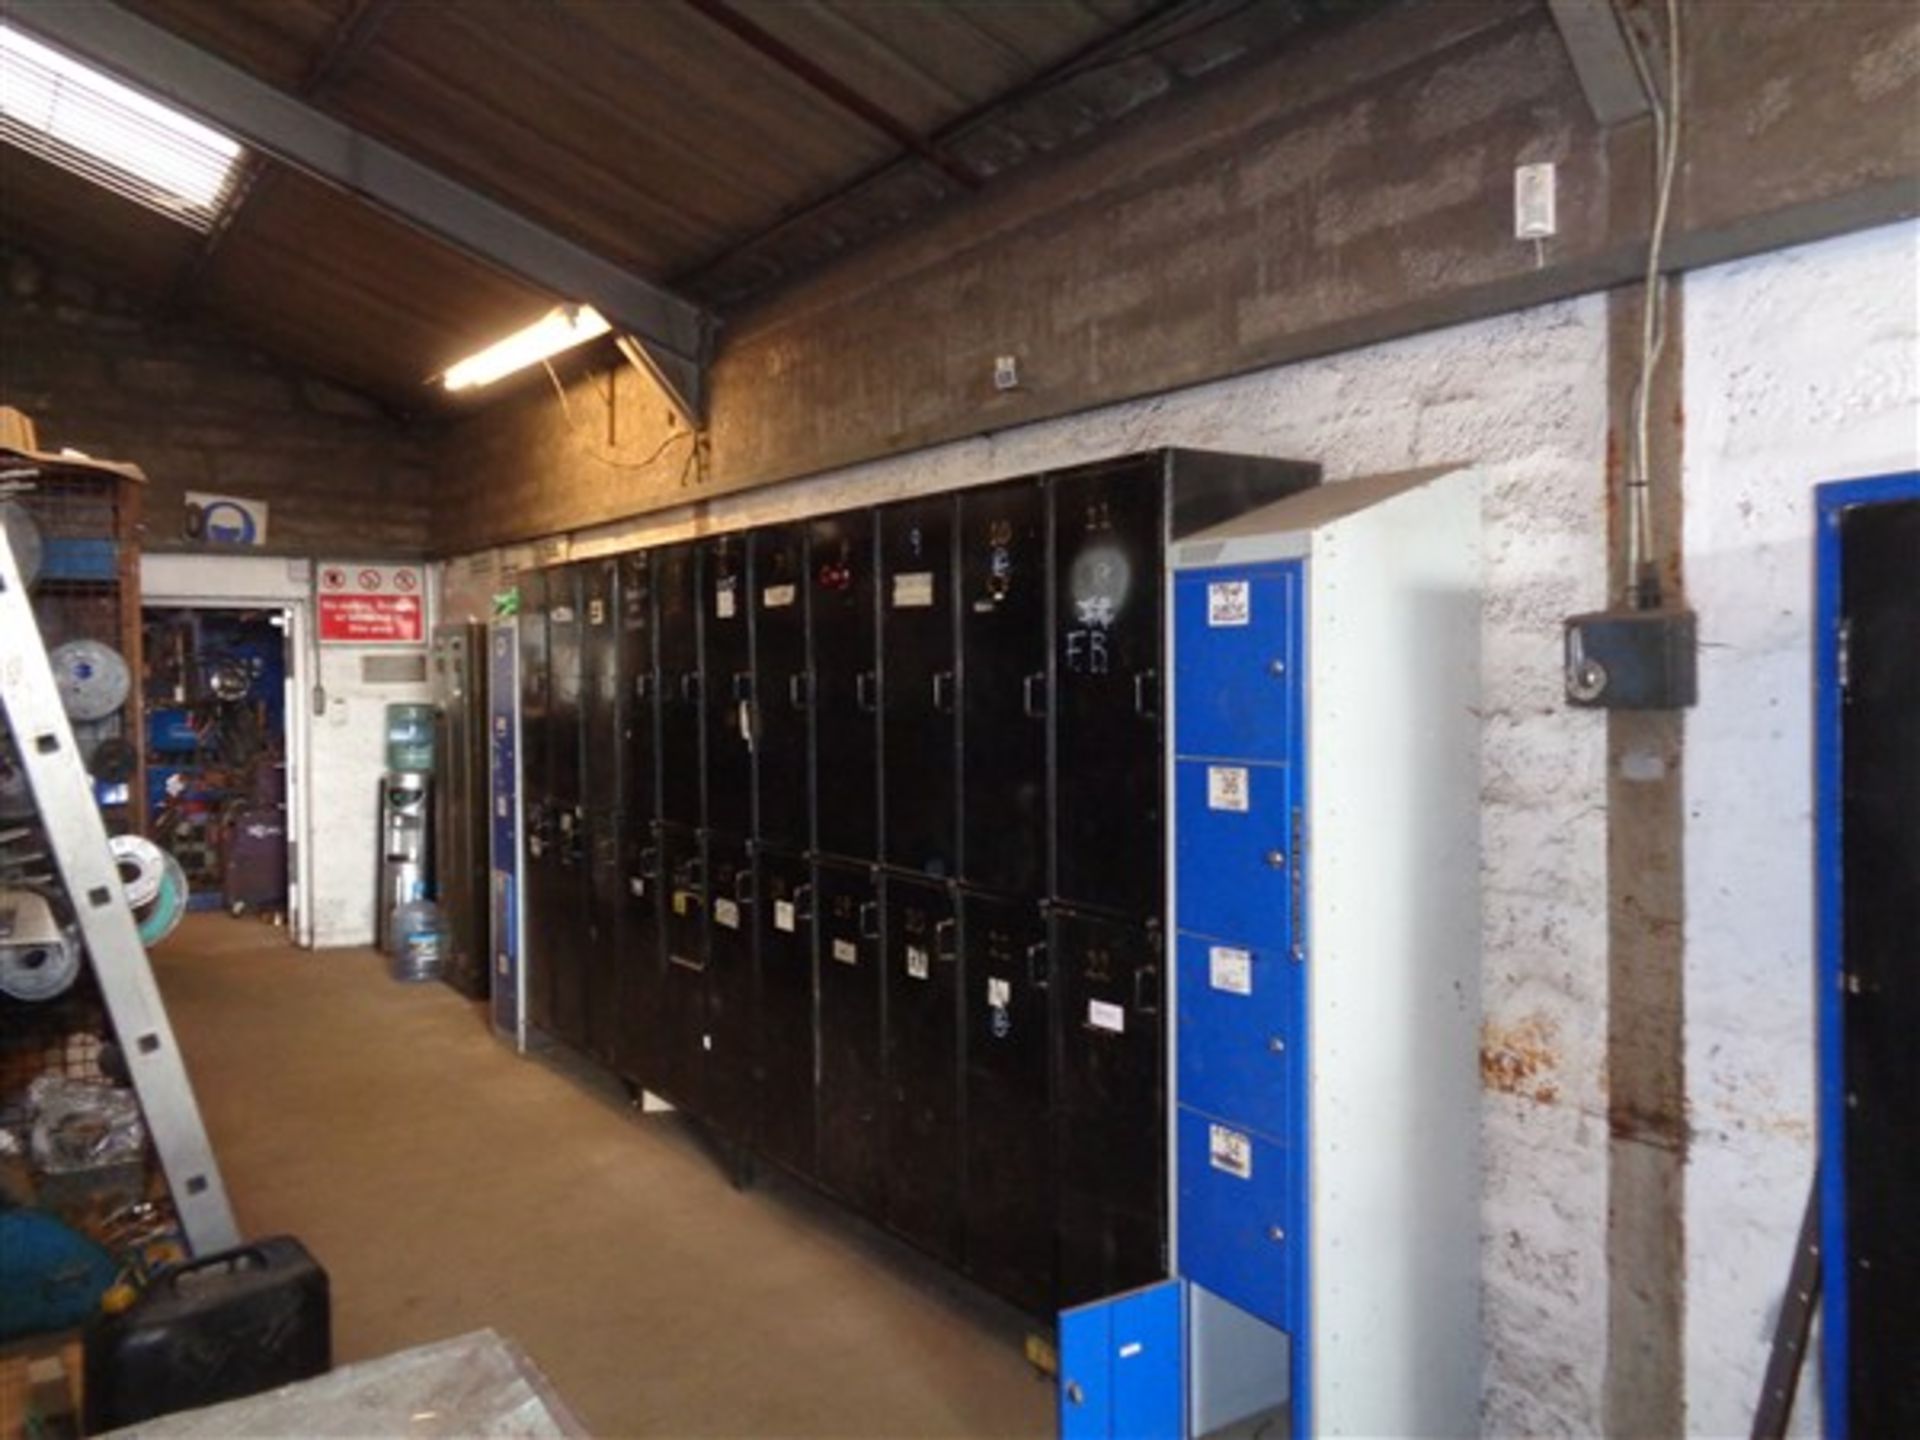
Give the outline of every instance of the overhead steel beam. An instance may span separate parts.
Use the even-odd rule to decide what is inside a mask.
[[[680,408],[693,417],[705,414],[705,370],[712,319],[694,303],[576,244],[509,208],[106,0],[7,0],[8,17],[50,43],[188,110],[237,139],[561,300],[590,304],[642,345]]]
[[[1600,125],[1609,126],[1650,113],[1650,101],[1639,79],[1612,0],[1549,0],[1549,8],[1568,52],[1584,94]]]

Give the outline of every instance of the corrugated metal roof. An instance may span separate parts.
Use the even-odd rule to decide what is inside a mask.
[[[1022,162],[1079,137],[1238,57],[1281,43],[1333,0],[835,0],[278,0],[122,0],[130,9],[643,276],[664,281],[724,312]],[[232,329],[409,408],[434,402],[425,380],[462,354],[545,309],[549,299],[314,182],[268,164],[211,246],[11,151],[0,156],[1,232],[28,245],[75,250],[128,283],[210,308]]]

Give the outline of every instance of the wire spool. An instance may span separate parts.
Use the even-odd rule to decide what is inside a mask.
[[[109,842],[109,849],[117,865],[128,904],[137,910],[150,904],[159,896],[164,878],[167,855],[153,842],[137,835],[114,835]]]
[[[0,993],[20,1001],[37,1002],[53,999],[71,987],[80,972],[80,946],[59,925],[45,896],[32,889],[11,889],[0,893]]]
[[[42,564],[43,550],[42,538],[37,524],[25,506],[13,501],[0,501],[0,530],[10,545],[24,585],[31,587],[37,578]]]
[[[89,637],[65,642],[54,650],[49,658],[62,704],[71,719],[84,722],[104,719],[120,709],[126,701],[130,688],[130,673],[125,659],[110,646]]]
[[[139,936],[144,946],[151,947],[167,938],[179,924],[187,909],[189,887],[184,869],[171,853],[162,851],[162,872],[158,892],[151,904],[135,910]]]

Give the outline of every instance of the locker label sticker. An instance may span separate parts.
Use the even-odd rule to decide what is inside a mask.
[[[646,894],[646,881],[644,877],[635,876],[629,878],[628,887],[631,895],[637,898],[642,897]]]
[[[1207,774],[1207,803],[1210,810],[1247,813],[1250,807],[1248,770],[1244,767],[1228,766],[1209,766]]]
[[[1091,1027],[1116,1033],[1124,1033],[1126,1016],[1122,1006],[1098,1000],[1089,1000],[1087,1022]]]
[[[911,978],[922,981],[930,977],[930,954],[924,947],[908,945],[905,953],[907,974]]]
[[[772,609],[791,607],[796,598],[796,585],[789,583],[768,586],[763,589],[763,604],[765,608]]]
[[[740,907],[733,899],[718,898],[714,901],[712,913],[715,923],[731,929],[738,929],[740,924]]]
[[[1010,1005],[1011,997],[1011,986],[1009,981],[1003,978],[989,977],[987,981],[987,1002],[990,1009],[1004,1009]]]
[[[1211,582],[1208,587],[1208,627],[1243,627],[1250,624],[1251,616],[1250,582],[1242,581]]]
[[[1211,946],[1209,952],[1210,985],[1213,989],[1243,996],[1253,994],[1252,952],[1240,948],[1224,946]]]
[[[934,576],[932,572],[908,572],[894,575],[892,583],[892,603],[895,608],[925,608],[934,605]]]
[[[595,626],[604,625],[606,618],[606,611],[604,601],[597,597],[590,600],[588,606],[588,623]]]
[[[785,900],[776,900],[773,909],[773,922],[776,929],[784,932],[793,933],[797,928],[796,908],[793,902]]]
[[[858,948],[854,942],[843,939],[836,939],[832,943],[831,952],[833,960],[849,965],[858,963]]]
[[[718,582],[715,594],[715,612],[718,619],[730,619],[734,617],[736,610],[735,582],[731,577]]]
[[[1209,1159],[1213,1168],[1244,1180],[1251,1179],[1253,1164],[1250,1136],[1220,1124],[1209,1124]]]

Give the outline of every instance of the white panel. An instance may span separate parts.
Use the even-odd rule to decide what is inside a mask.
[[[1313,1418],[1316,1433],[1361,1436],[1463,1434],[1478,1431],[1480,1382],[1478,1049],[1480,940],[1478,781],[1479,477],[1458,471],[1328,523],[1314,534],[1307,575],[1308,942],[1311,1168]]]

